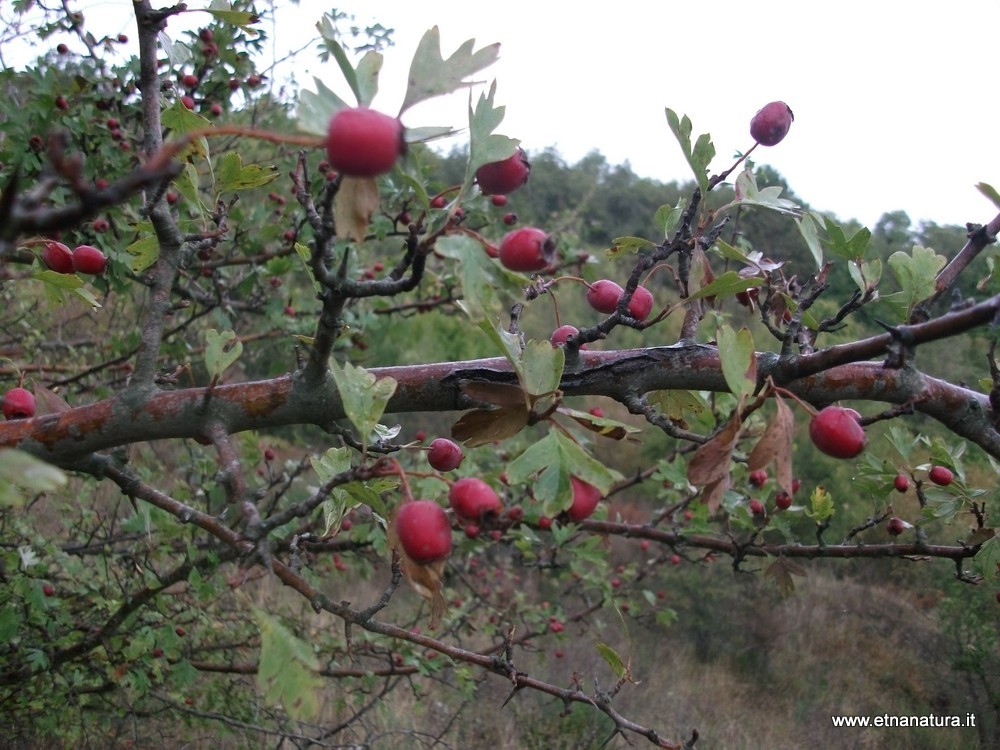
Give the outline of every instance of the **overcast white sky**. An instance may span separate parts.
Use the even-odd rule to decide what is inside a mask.
[[[491,3],[450,0],[342,0],[335,6],[356,15],[360,24],[375,20],[395,29],[396,46],[387,50],[380,95],[372,105],[393,114],[399,109],[411,54],[424,30],[438,24],[445,56],[470,37],[480,46],[500,41],[502,58],[481,77],[498,81],[497,101],[507,105],[507,117],[498,131],[520,139],[529,151],[555,146],[570,164],[596,148],[612,163],[629,162],[635,173],[666,181],[691,177],[663,116],[665,106],[691,117],[696,133],[711,132],[719,155],[712,169],[724,169],[735,151],[749,148],[748,121],[760,106],[774,99],[786,100],[797,117],[784,143],[754,152],[758,163],[769,163],[785,177],[798,195],[816,208],[873,225],[885,211],[903,209],[914,219],[945,223],[986,222],[996,211],[973,187],[982,180],[1000,187],[1000,149],[997,142],[1000,103],[993,90],[996,61],[994,34],[1000,26],[1000,1],[957,0],[953,2],[846,0],[831,2],[716,0],[710,3],[621,0],[591,5],[519,0]],[[276,50],[299,45],[314,32],[314,22],[333,2],[303,0],[283,11],[269,30]],[[459,93],[440,105],[413,109],[403,118],[406,126],[465,123],[467,99]],[[315,74],[344,94],[337,68],[305,53],[296,60],[296,76],[305,83]],[[120,30],[134,33],[128,0],[90,0],[90,19],[113,12]]]
[[[465,39],[501,43],[501,60],[483,76],[498,79],[498,101],[507,105],[507,116],[499,131],[522,140],[528,151],[555,145],[570,163],[596,148],[612,163],[629,162],[636,173],[666,181],[690,176],[665,121],[665,106],[692,117],[696,133],[711,132],[719,155],[712,168],[723,169],[733,152],[750,147],[749,120],[760,106],[774,99],[786,100],[797,118],[784,143],[754,152],[757,161],[775,166],[800,197],[822,210],[873,225],[885,211],[903,209],[914,219],[946,223],[985,222],[996,212],[973,186],[983,180],[1000,188],[1000,103],[993,90],[996,55],[993,33],[1000,25],[1000,4],[995,0],[880,2],[851,0],[831,2],[717,0],[707,3],[618,1],[591,5],[517,0],[491,4],[464,1],[342,0],[336,7],[355,14],[359,23],[375,19],[395,29],[396,46],[387,51],[377,108],[398,112],[410,56],[424,30],[437,23],[446,57]],[[415,110],[403,119],[408,126],[439,123],[441,117]],[[278,44],[301,38],[302,29],[280,25],[274,30]],[[338,73],[303,58],[313,72],[333,85]],[[467,100],[454,96],[452,121],[463,120]],[[327,3],[302,0],[298,12],[323,11]]]

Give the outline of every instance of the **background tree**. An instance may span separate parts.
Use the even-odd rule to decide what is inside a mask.
[[[995,617],[981,615],[995,592],[942,580],[944,567],[964,584],[996,580],[998,552],[989,510],[999,456],[993,243],[1000,218],[959,233],[888,212],[872,232],[809,209],[752,150],[720,169],[710,140],[669,109],[666,120],[692,167],[692,182],[660,185],[592,153],[572,167],[551,150],[531,155],[531,176],[502,196],[483,195],[474,178],[480,167],[517,158],[490,85],[471,92],[468,148],[441,157],[423,144],[444,131],[408,121],[411,104],[460,91],[495,59],[496,45],[440,51],[434,30],[417,51],[403,112],[405,155],[392,117],[371,119],[386,28],[353,29],[342,15],[320,21],[320,52],[339,65],[350,104],[325,84],[293,97],[255,66],[264,39],[247,4],[209,8],[204,26],[178,36],[171,28],[188,9],[134,3],[139,58],[120,59],[121,38],[96,38],[73,9],[9,19],[0,56],[27,36],[44,49],[34,65],[1,72],[10,105],[0,119],[0,320],[5,422],[0,423],[1,728],[13,746],[120,747],[163,743],[314,746],[447,741],[460,746],[579,747],[644,739],[659,747],[694,746],[701,732],[727,745],[814,743],[837,713],[977,714],[978,727],[918,727],[886,739],[903,747],[989,746],[997,731]],[[933,622],[909,618],[910,655],[900,631],[863,635],[894,612],[931,612],[968,636],[955,641]],[[851,580],[843,586],[821,576],[788,599],[812,558],[833,558]],[[762,722],[731,726],[725,711],[739,704],[750,717],[763,685],[775,710]],[[473,700],[504,704],[508,724],[470,719]],[[824,660],[847,631],[857,658],[840,671]],[[327,140],[329,123],[346,111],[366,119],[347,136]],[[661,653],[665,632],[693,645],[689,662]],[[735,687],[697,687],[722,657]],[[901,688],[857,690],[858,668]],[[576,330],[554,346],[549,335],[564,324]],[[789,652],[806,665],[791,684]],[[900,571],[899,558],[932,562]],[[948,654],[947,669],[921,652]],[[563,718],[544,722],[551,700]],[[388,147],[389,166],[372,163]]]

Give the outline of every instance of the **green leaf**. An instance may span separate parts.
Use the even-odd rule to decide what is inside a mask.
[[[261,636],[257,678],[257,684],[267,703],[284,708],[293,719],[307,721],[314,719],[318,715],[324,682],[318,673],[319,663],[309,644],[296,636],[276,619],[262,610],[254,609]]]
[[[986,580],[990,581],[994,581],[1000,578],[1000,540],[995,536],[984,543],[977,553],[974,559],[976,565]]]
[[[622,479],[622,474],[605,466],[590,455],[570,437],[559,431],[552,431],[531,446],[507,466],[508,480],[513,485],[531,483],[535,497],[543,504],[543,514],[553,516],[572,505],[571,475],[598,488],[602,495],[606,495],[614,484]]]
[[[946,264],[944,256],[937,255],[934,250],[915,245],[910,256],[902,251],[895,252],[888,258],[888,263],[901,287],[907,318],[915,305],[935,294],[935,283],[937,275]]]
[[[221,333],[211,328],[205,335],[206,340],[205,359],[206,367],[210,376],[213,381],[218,380],[224,371],[230,367],[241,355],[243,348],[242,342],[238,339],[236,333],[230,329]]]
[[[164,110],[161,114],[161,121],[163,126],[171,130],[176,135],[182,135],[192,131],[204,129],[211,127],[211,122],[206,118],[189,109],[178,99],[172,106]],[[207,157],[209,153],[208,140],[204,137],[199,137],[180,153],[180,157],[187,158],[193,155]]]
[[[628,670],[624,662],[615,650],[607,644],[599,641],[596,645],[598,651],[614,672],[617,678],[621,679],[628,674]]]
[[[217,189],[221,192],[233,192],[260,187],[271,182],[281,176],[276,167],[272,166],[266,169],[254,164],[243,166],[241,155],[237,152],[233,151],[227,153],[222,157],[219,172]]]
[[[341,365],[331,362],[331,371],[348,418],[357,429],[364,448],[367,447],[369,437],[380,420],[388,401],[395,392],[398,382],[389,376],[378,379],[371,373],[348,362]]]
[[[779,197],[783,189],[779,186],[769,186],[761,189],[757,187],[756,178],[752,170],[748,165],[738,176],[735,185],[736,199],[729,206],[737,205],[762,207],[788,215],[796,216],[800,214],[799,206],[790,200]]]
[[[818,523],[822,523],[832,517],[835,511],[833,500],[829,492],[822,486],[817,486],[813,491],[810,498],[811,508],[805,510],[806,515],[813,519]]]
[[[153,265],[159,257],[159,243],[154,234],[142,237],[126,247],[126,252],[131,256],[128,261],[128,265],[133,272],[140,273]]]
[[[720,297],[731,296],[750,288],[760,286],[763,279],[753,277],[749,278],[741,276],[737,271],[727,271],[688,297],[677,306],[680,306],[691,301],[708,297]]]
[[[400,114],[418,103],[437,96],[447,94],[460,88],[470,86],[474,82],[465,82],[466,77],[494,63],[499,55],[499,44],[492,44],[473,53],[475,40],[467,40],[446,60],[441,55],[439,28],[435,26],[426,32],[418,45],[411,63],[408,79],[408,86],[401,109]]]
[[[738,397],[750,396],[756,388],[756,357],[751,332],[745,326],[735,333],[730,326],[723,326],[717,330],[717,340],[723,375],[732,393]]]
[[[686,114],[681,118],[672,110],[668,108],[665,111],[669,126],[679,143],[703,195],[708,192],[708,178],[707,169],[715,154],[715,148],[710,139],[710,134],[700,134],[693,148],[691,143],[692,123]]]
[[[203,10],[214,16],[217,20],[240,27],[244,32],[252,36],[257,36],[259,33],[257,29],[253,29],[251,25],[259,22],[260,18],[258,14],[246,11],[228,10],[216,8],[209,8]]]
[[[315,92],[306,89],[300,90],[296,118],[296,125],[300,130],[322,136],[326,136],[330,121],[336,112],[349,106],[346,102],[322,82],[318,78],[314,78]]]
[[[822,241],[836,256],[852,261],[860,261],[864,256],[872,233],[866,228],[859,229],[850,239],[846,238],[843,229],[829,218],[824,217],[828,238]]]
[[[806,212],[802,217],[793,219],[808,248],[812,254],[817,266],[817,269],[821,269],[823,265],[823,255],[822,246],[818,234],[818,228],[821,217],[812,212]]]
[[[614,239],[612,248],[607,251],[607,255],[612,258],[627,253],[633,253],[644,248],[655,248],[656,244],[642,237],[623,236]]]
[[[24,493],[31,494],[55,491],[67,485],[67,477],[62,470],[37,458],[29,453],[16,449],[0,449],[0,505],[10,505],[25,501]]]
[[[676,206],[664,205],[658,208],[654,216],[654,222],[661,230],[665,238],[673,231],[682,217],[684,209],[684,202],[682,198]]]
[[[523,291],[530,281],[523,275],[510,271],[489,257],[479,242],[466,235],[452,235],[438,240],[434,247],[437,252],[458,262],[456,272],[462,287],[463,297],[461,306],[472,321],[477,322],[496,315],[512,301],[523,297]]]
[[[453,200],[452,205],[459,205],[470,190],[476,171],[483,165],[504,160],[512,156],[519,145],[519,141],[494,132],[504,118],[505,106],[494,106],[496,82],[491,83],[488,93],[481,93],[474,110],[470,105],[469,116],[470,144],[470,155],[462,188]]]
[[[852,261],[848,263],[848,269],[851,276],[855,283],[862,292],[866,293],[875,288],[881,278],[882,270],[881,260],[877,258],[870,261]]]
[[[982,194],[993,203],[996,208],[1000,209],[1000,193],[992,186],[984,182],[980,182],[976,186],[980,193]]]
[[[561,347],[553,347],[549,341],[531,340],[521,354],[522,387],[531,396],[541,396],[555,392],[559,388],[565,363],[565,350]]]

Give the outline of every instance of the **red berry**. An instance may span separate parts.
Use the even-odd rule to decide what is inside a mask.
[[[41,254],[41,258],[46,267],[61,274],[70,274],[74,272],[73,261],[73,253],[65,244],[51,240],[47,240]]]
[[[117,118],[111,117],[106,120],[106,125],[109,130],[116,130],[120,128],[120,122]]]
[[[198,33],[199,38],[202,42],[207,43],[213,42],[214,38],[214,33],[212,29],[206,27],[200,29]]]
[[[63,43],[58,44],[56,49],[58,54],[63,55],[68,54],[69,50],[68,46]]]
[[[864,431],[858,422],[860,415],[852,409],[836,406],[827,406],[815,415],[810,422],[810,437],[819,450],[833,457],[846,459],[856,457],[864,450],[867,440]]]
[[[471,539],[474,539],[478,537],[480,533],[480,528],[475,524],[469,523],[464,528],[464,532],[467,537]]]
[[[670,561],[673,565],[680,565],[682,561],[681,555],[675,553],[671,556]]]
[[[750,134],[757,143],[764,146],[773,146],[781,142],[788,132],[794,117],[792,110],[783,101],[775,101],[767,104],[757,112],[750,122]]]
[[[762,469],[749,472],[748,481],[751,486],[758,488],[762,487],[768,481],[768,476],[766,471]]]
[[[476,171],[476,180],[484,195],[505,194],[512,192],[523,185],[527,181],[530,171],[530,165],[523,150],[518,148],[512,156],[505,160],[484,165]]]
[[[517,216],[514,212],[509,212],[502,217],[502,222],[507,226],[512,226],[517,223]]]
[[[539,528],[546,530],[551,528],[553,521],[550,517],[543,516],[539,518],[537,523]]]
[[[164,654],[163,650],[159,647],[155,647],[152,652],[153,659],[154,658],[161,658]]]
[[[189,95],[185,95],[181,97],[181,101],[184,106],[185,107],[190,110],[194,110],[196,105],[195,104],[195,100]]]
[[[567,512],[571,520],[579,522],[589,517],[594,511],[601,498],[601,493],[597,488],[571,475],[570,479],[573,495],[573,503]]]
[[[223,111],[222,106],[218,103],[213,103],[210,108],[210,112],[212,116],[217,117],[221,115]]]
[[[575,326],[569,325],[562,325],[553,331],[553,332],[550,336],[550,342],[553,346],[557,346],[566,342],[569,337],[577,334],[579,331]]]
[[[103,252],[93,246],[87,245],[80,245],[74,249],[72,257],[74,270],[80,273],[91,275],[100,275],[106,270],[107,264],[107,259]]]
[[[275,451],[271,448],[266,448],[263,454],[265,461],[273,461],[276,456]]]
[[[128,38],[127,35],[123,34],[119,34],[117,38],[118,42],[123,44],[128,42]]]
[[[26,388],[19,387],[12,388],[4,394],[3,401],[3,414],[5,419],[28,419],[35,416],[35,395]]]
[[[555,249],[555,244],[551,237],[542,230],[534,227],[524,227],[508,233],[501,241],[499,255],[501,263],[510,270],[524,272],[538,271],[547,267],[552,261]]]
[[[517,523],[523,520],[524,516],[524,510],[519,506],[514,506],[509,508],[507,512],[507,516],[511,522]]]
[[[174,205],[179,201],[179,196],[176,192],[168,191],[165,196],[166,201],[170,205]]]
[[[110,225],[107,219],[99,217],[93,220],[92,226],[95,232],[101,233],[105,232],[109,229]]]
[[[796,478],[793,478],[792,483],[792,494],[797,493],[800,488],[802,483],[800,479]]]
[[[330,120],[326,145],[327,156],[332,168],[347,175],[359,177],[373,177],[391,170],[400,156],[406,152],[402,123],[397,119],[371,109],[360,107],[340,109]]]
[[[44,596],[49,597],[54,596],[56,592],[54,586],[47,583],[43,585],[42,590]]]
[[[396,530],[401,545],[408,556],[418,563],[429,563],[446,558],[450,552],[452,545],[451,529],[445,510],[432,500],[415,500],[404,504],[399,508],[396,518]]]
[[[752,515],[757,516],[763,516],[765,513],[765,509],[763,505],[759,500],[755,499],[751,499],[748,505],[750,511]]]
[[[953,472],[945,466],[934,465],[930,470],[928,475],[930,480],[937,485],[944,486],[951,484],[953,480],[954,476]]]
[[[640,548],[642,551],[646,551],[650,548],[650,543],[648,539],[643,539],[640,543]]]
[[[893,536],[897,536],[903,533],[906,528],[906,523],[901,519],[897,517],[891,517],[886,523],[886,531]]]
[[[450,471],[458,468],[464,457],[461,449],[457,444],[450,440],[445,438],[437,438],[431,442],[429,451],[427,455],[427,459],[432,468],[438,471]]]
[[[188,88],[192,88],[196,87],[199,81],[198,76],[191,74],[187,74],[182,77],[181,81],[184,86]]]
[[[591,407],[588,411],[589,414],[597,418],[604,418],[604,413],[602,407],[594,406],[596,407]]]
[[[507,196],[502,194],[491,195],[491,201],[492,205],[499,207],[505,206],[508,201]]]
[[[614,312],[617,308],[619,300],[624,290],[615,282],[607,279],[602,279],[595,282],[589,286],[586,296],[588,302],[593,309],[601,313],[610,314]]]
[[[447,205],[447,201],[444,196],[438,195],[430,200],[430,207],[434,209],[443,209]]]
[[[180,626],[176,626],[175,631],[176,635],[180,637],[184,637],[186,633],[185,629]]]
[[[650,313],[654,305],[654,300],[652,295],[646,287],[638,286],[635,290],[631,298],[627,308],[629,316],[637,320],[644,320]]]
[[[68,109],[69,105],[68,101],[65,96],[60,95],[55,98],[55,104],[57,108],[64,111]]]
[[[775,500],[775,507],[781,510],[786,510],[792,505],[792,497],[786,491],[782,490],[777,493]]]
[[[502,504],[496,492],[484,481],[475,477],[464,477],[453,484],[449,491],[449,501],[450,505],[457,515],[468,520],[479,521],[485,514],[498,514],[502,509]]]
[[[894,479],[893,485],[897,492],[904,493],[908,490],[909,484],[909,480],[907,476],[902,474],[898,474]]]

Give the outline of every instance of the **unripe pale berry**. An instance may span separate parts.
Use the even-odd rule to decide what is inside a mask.
[[[399,157],[405,153],[406,145],[403,136],[403,126],[398,119],[364,107],[340,109],[330,120],[326,145],[328,160],[332,168],[346,175],[360,177],[373,177],[391,170]]]
[[[794,117],[792,110],[783,101],[775,101],[767,104],[757,112],[750,122],[750,133],[753,139],[762,146],[775,146],[787,135]]]

